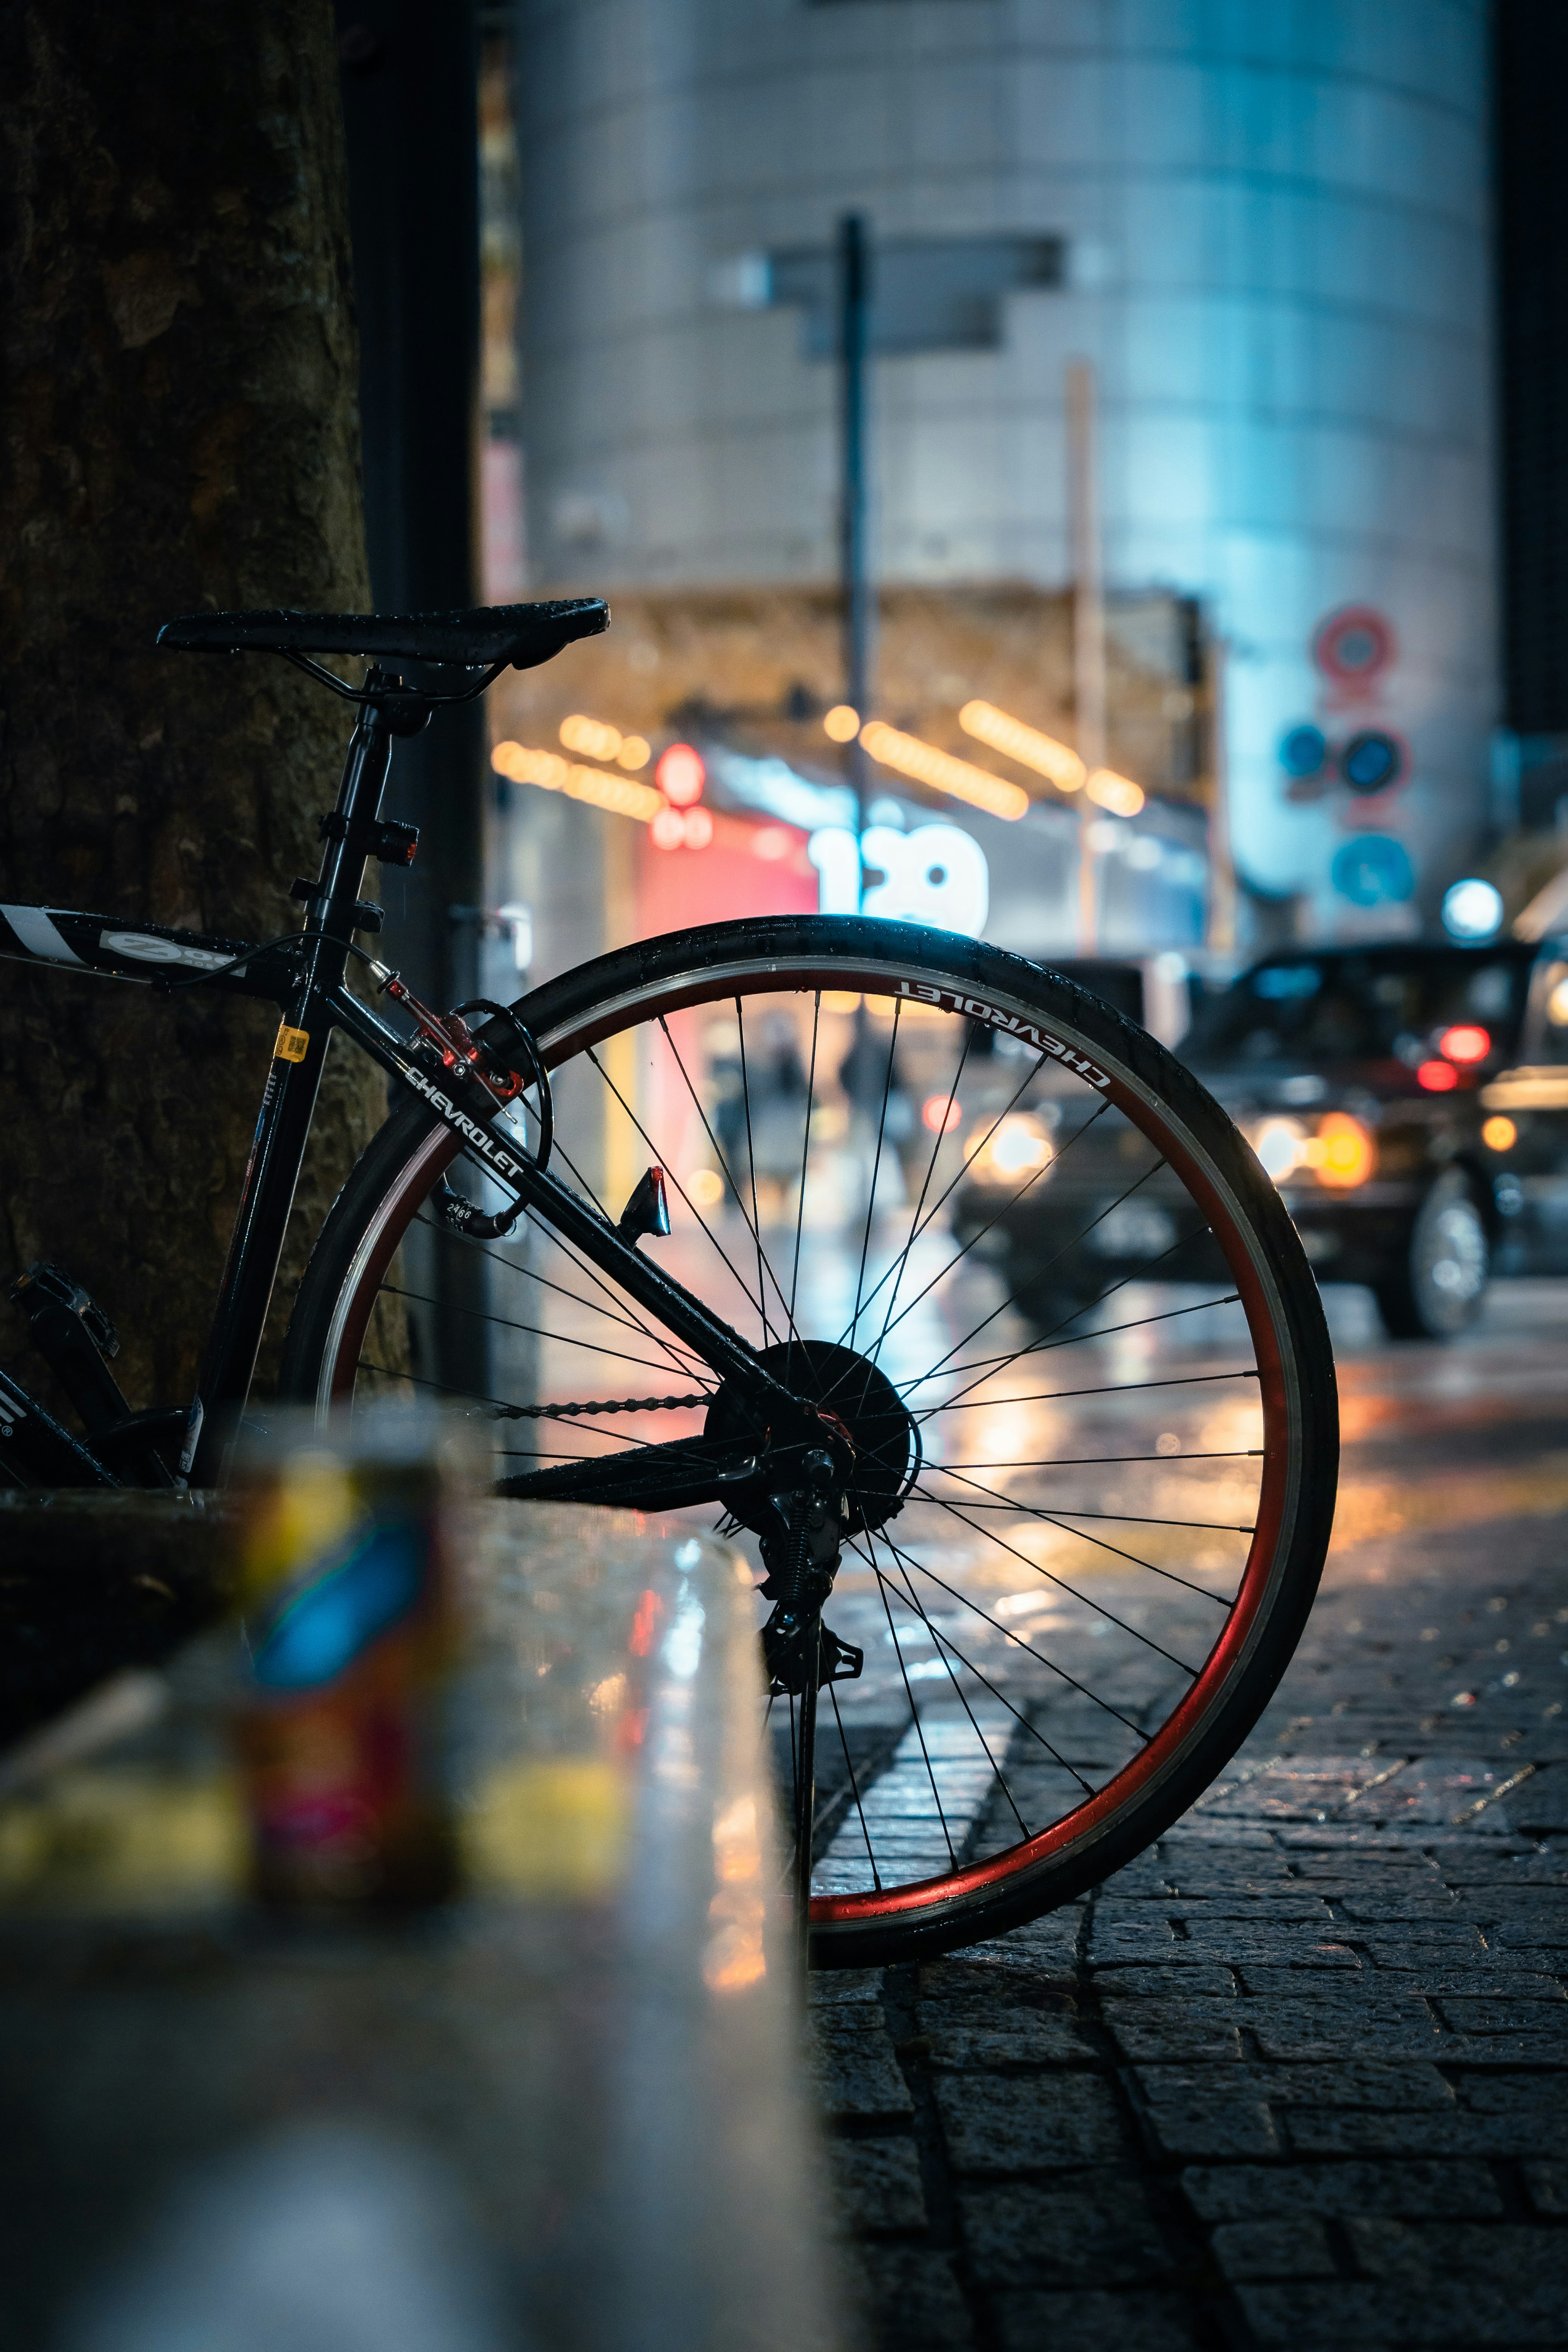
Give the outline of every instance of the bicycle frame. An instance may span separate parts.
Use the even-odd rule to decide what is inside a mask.
[[[534,1163],[500,1117],[502,1104],[465,1070],[444,1075],[434,1055],[393,1032],[346,988],[347,962],[369,912],[360,897],[366,862],[382,836],[380,811],[395,733],[405,731],[412,698],[391,692],[365,700],[349,747],[335,809],[321,825],[327,847],[301,932],[283,943],[255,949],[246,942],[153,924],[124,926],[89,913],[0,904],[0,955],[167,987],[172,968],[212,975],[210,984],[277,1003],[282,1013],[180,1463],[181,1476],[198,1486],[221,1483],[225,1447],[247,1398],[332,1033],[342,1028],[384,1069],[418,1095],[516,1203],[533,1209],[757,1407],[758,1429],[808,1436],[799,1402],[761,1366],[747,1342],[647,1259],[594,1208]],[[500,1055],[506,1037],[479,1033],[482,1044]]]

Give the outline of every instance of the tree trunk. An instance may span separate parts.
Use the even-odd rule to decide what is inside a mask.
[[[0,0],[0,898],[267,938],[294,926],[289,883],[316,866],[315,814],[331,805],[346,730],[342,706],[277,659],[161,654],[153,643],[163,620],[201,607],[367,608],[339,74],[329,0],[241,0],[176,9],[158,0]],[[192,1391],[277,1022],[266,1008],[4,965],[0,970],[0,1292],[34,1258],[58,1259],[95,1293],[121,1328],[118,1373],[134,1405],[183,1402]],[[320,1213],[384,1105],[382,1080],[337,1041],[274,1308],[268,1356]],[[21,1327],[3,1306],[0,1358],[16,1360]]]

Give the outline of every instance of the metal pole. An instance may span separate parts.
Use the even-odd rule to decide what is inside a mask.
[[[1237,887],[1231,840],[1226,694],[1228,646],[1223,638],[1215,637],[1209,644],[1211,802],[1208,828],[1210,872],[1207,947],[1218,958],[1229,957],[1237,947]]]
[[[873,618],[869,585],[867,469],[867,371],[870,268],[869,244],[866,223],[859,215],[842,216],[838,227],[842,488],[840,529],[840,565],[847,701],[864,721],[869,715]],[[858,832],[864,829],[867,754],[857,739],[848,747],[848,773],[858,799]]]
[[[479,330],[477,33],[472,11],[430,0],[337,0],[355,300],[361,352],[360,383],[367,543],[374,600],[384,612],[463,608],[478,603],[477,443]],[[440,714],[426,733],[397,745],[389,788],[393,813],[421,824],[420,855],[406,881],[391,877],[382,954],[408,971],[419,991],[443,1007],[478,993],[478,915],[483,898],[482,791],[487,772],[485,716],[479,703]],[[421,1375],[464,1393],[489,1391],[485,1257],[453,1236],[418,1232],[410,1245],[427,1255],[416,1285],[436,1302],[420,1314]]]
[[[1090,772],[1106,763],[1106,683],[1104,604],[1099,503],[1095,372],[1091,362],[1077,358],[1067,364],[1066,391],[1068,505],[1073,589],[1073,665],[1077,749]],[[1099,898],[1095,858],[1089,835],[1097,813],[1086,793],[1079,815],[1078,922],[1079,953],[1092,956],[1099,945]]]

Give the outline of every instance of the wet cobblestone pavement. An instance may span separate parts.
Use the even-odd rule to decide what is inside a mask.
[[[1079,1906],[940,1964],[815,1979],[812,2037],[834,2168],[834,2214],[876,2345],[1003,2352],[1173,2352],[1195,2346],[1420,2351],[1562,2343],[1568,2333],[1568,1286],[1500,1286],[1481,1330],[1456,1347],[1393,1349],[1374,1339],[1352,1294],[1335,1303],[1347,1447],[1334,1549],[1308,1636],[1268,1714],[1233,1768],[1158,1846]]]

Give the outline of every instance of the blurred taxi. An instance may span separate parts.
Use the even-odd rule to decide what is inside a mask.
[[[1369,1284],[1391,1335],[1440,1337],[1459,1330],[1477,1314],[1494,1260],[1518,1271],[1568,1258],[1568,947],[1503,940],[1480,948],[1411,943],[1290,951],[1268,957],[1200,1005],[1179,1054],[1232,1113],[1283,1196],[1320,1277]],[[1223,1272],[1212,1241],[1178,1234],[1158,1169],[1135,1184],[1142,1139],[1119,1116],[1077,1136],[1047,1070],[997,1118],[975,1118],[954,1207],[959,1231],[995,1260],[1016,1300],[1035,1321],[1055,1323],[1129,1278],[1211,1282]]]

